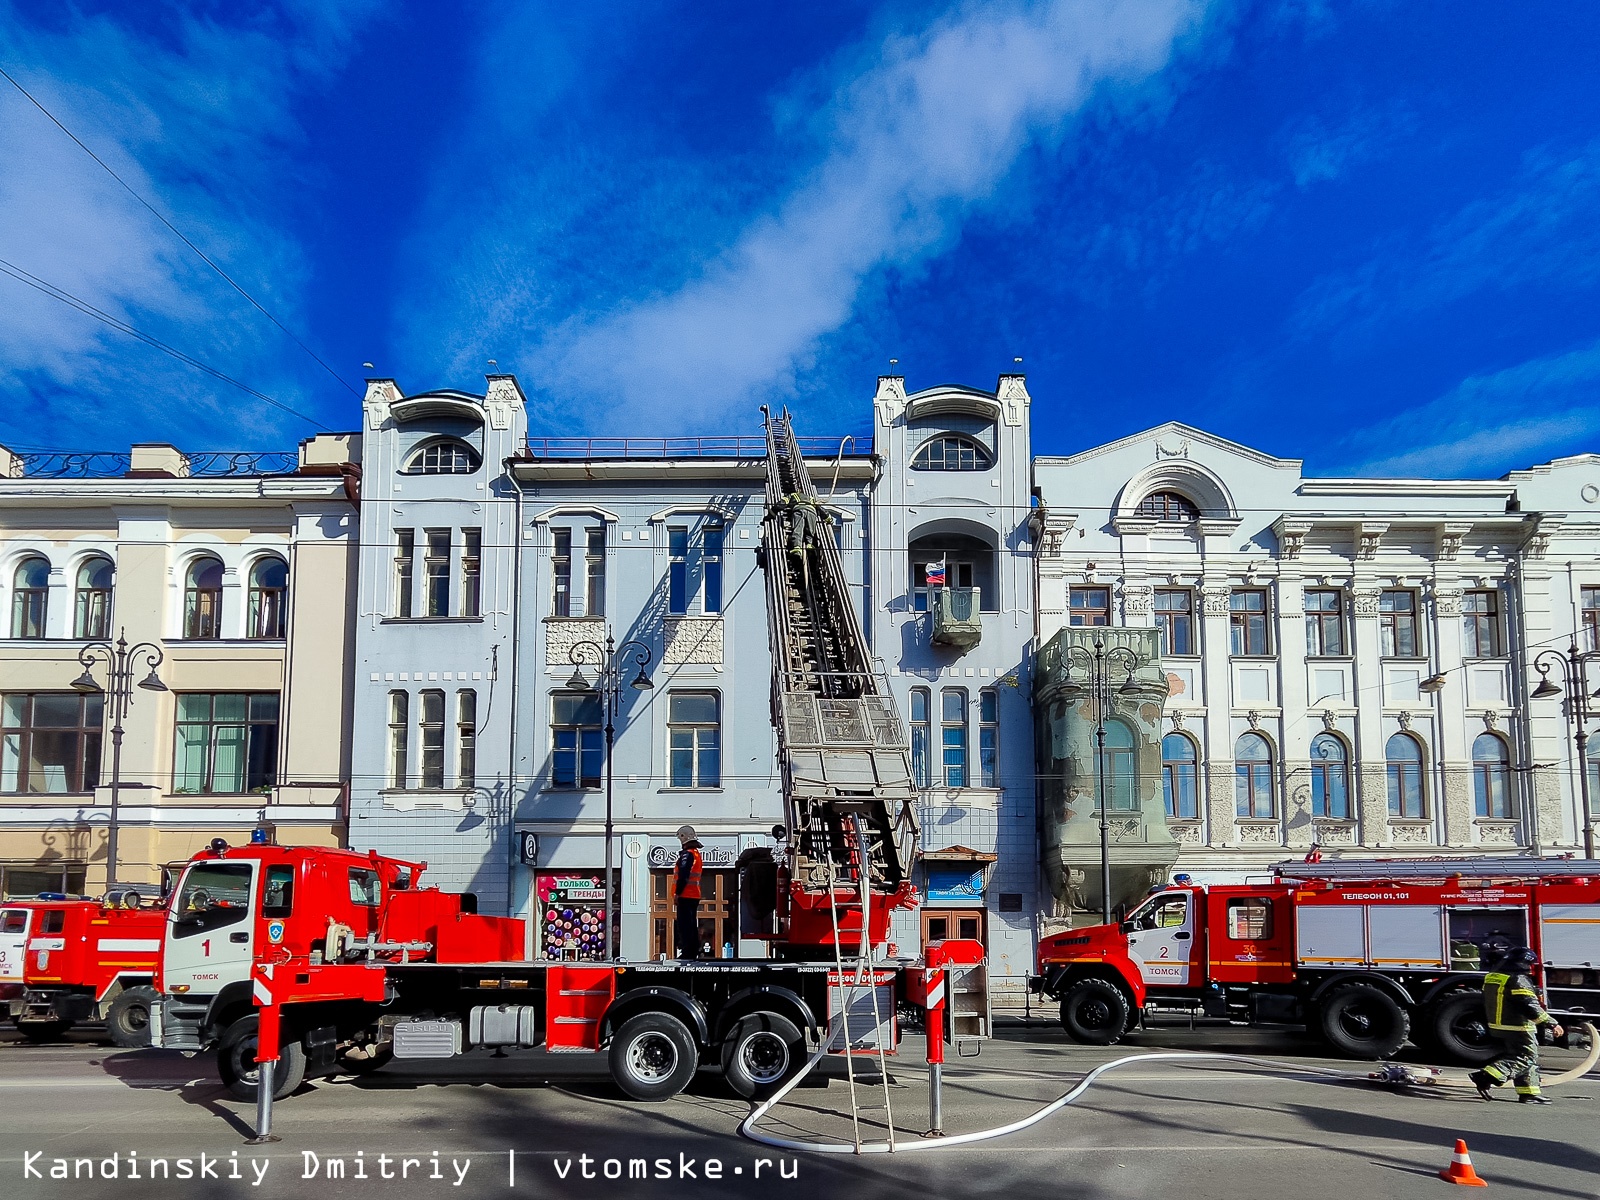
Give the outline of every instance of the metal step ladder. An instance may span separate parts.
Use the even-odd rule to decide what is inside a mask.
[[[853,983],[845,983],[846,967],[842,945],[837,895],[831,875],[829,889],[835,966],[840,983],[841,1001],[837,1015],[838,1035],[830,1022],[828,1045],[841,1034],[851,1108],[852,1136],[856,1154],[861,1154],[864,1143],[861,1125],[862,1113],[881,1110],[885,1115],[889,1153],[896,1152],[896,1137],[889,1075],[882,1031],[883,1021],[868,935],[868,923],[863,916]],[[883,1103],[863,1103],[860,1098],[850,1017],[862,987],[866,988],[871,1003],[873,1036]],[[865,862],[870,851],[866,821],[858,815],[852,818],[858,862]],[[858,868],[856,875],[863,915],[868,912],[870,883],[868,870]]]

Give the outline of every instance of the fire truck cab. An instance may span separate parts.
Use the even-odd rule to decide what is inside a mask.
[[[144,908],[138,893],[122,892],[98,901],[57,897],[17,903],[0,910],[0,956],[9,956],[21,942],[20,981],[10,985],[9,1012],[21,1032],[32,1041],[50,1040],[83,1022],[104,1021],[109,1038],[118,1047],[135,1048],[149,1044],[149,1013],[156,997],[154,982],[163,916],[159,909]],[[0,986],[7,972],[0,957]]]
[[[0,1003],[6,1004],[9,1012],[9,1002],[21,994],[23,982],[23,962],[28,934],[32,921],[33,908],[27,903],[13,902],[0,907]]]
[[[1302,1024],[1347,1057],[1387,1058],[1409,1039],[1452,1059],[1476,1065],[1499,1052],[1483,1021],[1481,981],[1496,955],[1513,946],[1530,946],[1540,955],[1547,1006],[1557,1015],[1590,1020],[1600,1011],[1600,863],[1526,858],[1281,865],[1273,882],[1233,886],[1171,886],[1147,898],[1120,923],[1066,931],[1042,940],[1032,990],[1061,1001],[1061,1024],[1075,1041],[1111,1045],[1134,1027],[1145,1012],[1177,1008],[1245,1024]]]

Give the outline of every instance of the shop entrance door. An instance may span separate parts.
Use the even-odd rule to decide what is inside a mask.
[[[709,945],[709,957],[720,957],[725,943],[737,944],[736,870],[703,870],[701,885],[703,895],[698,910],[702,954]],[[672,869],[652,871],[651,914],[651,959],[658,959],[663,955],[670,959],[676,956],[673,934],[675,913]]]
[[[980,908],[963,908],[933,909],[923,908],[922,913],[922,934],[924,947],[932,941],[955,939],[975,940],[986,944],[986,912]]]

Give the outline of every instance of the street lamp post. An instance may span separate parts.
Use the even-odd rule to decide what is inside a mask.
[[[1102,638],[1097,635],[1092,652],[1081,645],[1068,645],[1063,655],[1067,681],[1074,682],[1073,671],[1080,668],[1083,672],[1082,684],[1088,687],[1094,708],[1096,727],[1096,792],[1099,820],[1103,922],[1109,925],[1112,911],[1109,828],[1105,779],[1105,759],[1106,714],[1111,701],[1110,673],[1113,667],[1121,670],[1126,677],[1116,689],[1117,694],[1125,695],[1135,692],[1134,672],[1140,664],[1138,656],[1130,649],[1120,646],[1107,649]]]
[[[1590,702],[1600,689],[1591,692],[1588,672],[1590,665],[1600,661],[1600,650],[1580,651],[1575,639],[1565,654],[1555,650],[1545,650],[1536,657],[1534,664],[1542,679],[1530,695],[1534,700],[1559,697],[1565,689],[1550,679],[1551,670],[1558,667],[1568,694],[1567,719],[1573,729],[1579,776],[1579,792],[1581,800],[1585,859],[1595,858],[1594,831],[1594,812],[1590,793],[1589,776],[1587,721],[1591,715]]]
[[[618,646],[608,631],[604,644],[591,640],[578,641],[569,650],[569,660],[575,668],[567,687],[580,692],[597,691],[605,708],[606,722],[604,730],[606,751],[605,772],[605,944],[607,961],[616,961],[614,929],[620,916],[614,909],[613,792],[613,752],[615,736],[615,718],[618,710],[623,672],[632,661],[637,664],[638,672],[629,685],[635,690],[646,691],[654,686],[645,669],[652,660],[652,651],[644,643],[629,639]],[[581,669],[588,660],[597,667],[598,677],[592,686],[583,674]],[[581,763],[581,744],[577,751]]]
[[[148,691],[163,692],[169,690],[155,671],[164,659],[163,651],[155,643],[141,642],[129,648],[123,629],[114,645],[105,641],[89,643],[80,650],[78,659],[85,669],[70,685],[80,693],[103,694],[109,707],[112,742],[111,794],[107,850],[107,888],[116,883],[118,847],[121,751],[124,733],[123,721],[132,700],[134,661],[142,657],[150,673],[135,686]],[[107,668],[107,686],[102,688],[93,677],[92,668],[102,657]]]

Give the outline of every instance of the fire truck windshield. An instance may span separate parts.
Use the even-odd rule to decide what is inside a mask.
[[[180,937],[234,923],[247,917],[253,868],[249,863],[209,863],[193,864],[186,873],[173,911],[175,930]]]

